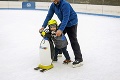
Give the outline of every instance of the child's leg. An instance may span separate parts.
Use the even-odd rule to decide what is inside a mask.
[[[58,60],[57,57],[59,50],[59,49],[55,47],[55,51],[54,60],[52,61],[57,61]]]
[[[62,54],[62,51],[63,50],[59,49],[59,53],[57,54]]]
[[[66,60],[70,60],[70,57],[67,50],[67,47],[63,47],[65,48],[62,48],[62,51],[66,59]]]

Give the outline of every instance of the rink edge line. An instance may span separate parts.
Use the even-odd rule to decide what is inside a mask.
[[[75,12],[78,14],[84,14],[88,15],[101,16],[111,17],[116,18],[120,18],[120,16],[115,15],[103,14],[91,13],[79,12]],[[48,11],[48,9],[27,9],[15,8],[0,8],[0,10],[35,10]]]

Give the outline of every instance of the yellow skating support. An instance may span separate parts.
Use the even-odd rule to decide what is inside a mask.
[[[53,68],[53,64],[45,66],[46,65],[39,64],[38,66],[40,69],[44,69],[48,70],[52,68]]]

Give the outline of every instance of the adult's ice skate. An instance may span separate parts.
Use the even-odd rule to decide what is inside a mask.
[[[81,60],[75,60],[72,64],[73,68],[79,67],[83,65],[83,60],[79,61]]]

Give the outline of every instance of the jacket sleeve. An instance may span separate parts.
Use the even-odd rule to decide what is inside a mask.
[[[49,20],[53,17],[54,11],[54,7],[53,3],[52,3],[49,9],[48,14],[47,13],[46,19],[45,19],[43,24],[42,27],[46,28],[47,25]]]
[[[59,30],[63,31],[65,28],[69,20],[70,12],[70,5],[66,3],[67,4],[63,4],[62,9],[63,19],[59,28]]]

